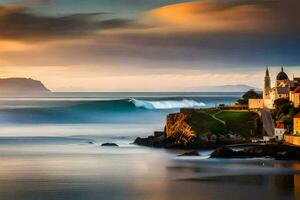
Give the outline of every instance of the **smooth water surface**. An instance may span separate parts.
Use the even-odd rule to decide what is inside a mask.
[[[1,99],[0,120],[0,200],[81,200],[116,199],[151,199],[155,200],[166,199],[234,199],[300,199],[300,162],[290,162],[276,161],[269,159],[248,159],[244,160],[234,159],[208,159],[209,151],[200,151],[201,157],[177,157],[182,151],[155,149],[133,145],[135,137],[151,135],[154,130],[162,130],[166,114],[178,111],[183,104],[193,107],[201,107],[221,103],[233,103],[241,94],[208,94],[204,93],[192,94],[126,94],[92,94],[56,94],[50,97],[13,97]],[[105,142],[116,142],[120,147],[100,147]]]

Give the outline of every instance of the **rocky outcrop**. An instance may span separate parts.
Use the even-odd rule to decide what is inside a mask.
[[[143,138],[139,137],[135,139],[134,144],[135,144],[143,146],[153,147],[160,148],[165,147],[165,139],[164,137],[152,136],[148,136],[147,138]]]
[[[273,158],[279,160],[300,160],[300,147],[291,146],[287,145],[279,144],[268,144],[264,145],[256,146],[252,147],[248,147],[238,151],[235,151],[229,147],[224,146],[217,149],[211,154],[210,158],[257,158],[268,157]]]
[[[150,136],[146,138],[137,138],[134,143],[140,145],[152,147],[176,148],[195,149],[215,148],[221,145],[240,143],[245,142],[245,138],[237,134],[232,133],[226,130],[224,123],[221,122],[202,110],[198,109],[181,109],[180,113],[174,113],[167,116],[165,128],[163,132],[155,132],[154,135]]]
[[[245,138],[238,134],[233,133],[227,130],[225,123],[215,119],[213,115],[210,114],[204,110],[200,109],[181,109],[180,113],[171,114],[167,116],[165,131],[165,136],[173,145],[177,147],[194,148],[213,148],[217,146],[229,144],[241,143],[245,142]]]
[[[196,141],[197,135],[192,126],[188,122],[188,117],[190,116],[184,113],[180,112],[181,113],[170,114],[167,118],[166,124],[165,133],[166,138],[173,139],[174,144],[180,144],[184,146],[187,146],[192,143]]]
[[[118,145],[114,143],[104,143],[100,146],[107,147],[105,146],[110,147],[118,147]]]
[[[180,156],[200,156],[199,152],[195,150],[187,152],[186,152],[182,154],[178,155],[178,156],[182,157]]]

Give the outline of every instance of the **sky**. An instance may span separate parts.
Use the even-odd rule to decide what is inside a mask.
[[[40,80],[53,91],[184,91],[197,90],[197,87],[216,85],[246,84],[261,88],[266,65],[270,66],[271,76],[275,77],[283,64],[289,76],[300,76],[300,0],[202,0],[190,1],[168,0],[0,0],[0,77],[29,77]]]

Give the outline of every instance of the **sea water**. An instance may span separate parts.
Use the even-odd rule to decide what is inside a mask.
[[[201,157],[177,157],[183,151],[175,150],[156,149],[138,146],[131,144],[137,136],[149,136],[156,130],[163,130],[166,114],[177,112],[183,107],[210,107],[223,103],[228,104],[233,103],[240,97],[242,93],[52,93],[46,95],[0,96],[0,199],[6,200],[83,200],[106,199],[205,199],[300,199],[300,164],[296,162],[275,161],[271,159],[207,159],[211,151],[200,151]],[[115,142],[120,147],[100,147],[105,142]]]

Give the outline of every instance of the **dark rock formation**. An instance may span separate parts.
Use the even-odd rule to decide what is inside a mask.
[[[142,138],[138,137],[133,143],[138,145],[152,147],[161,148],[165,146],[164,140],[164,136],[149,136],[146,138]]]
[[[209,157],[214,158],[230,158],[235,157],[237,156],[235,150],[234,152],[231,148],[224,146],[222,147],[221,147],[212,152],[211,156]]]
[[[194,150],[192,151],[186,152],[182,154],[178,155],[179,156],[199,156],[201,155],[197,152],[199,151]]]
[[[245,138],[237,134],[235,134],[226,130],[225,125],[221,121],[216,119],[206,112],[200,109],[181,109],[180,113],[175,113],[167,115],[165,130],[162,132],[154,132],[154,135],[150,136],[146,138],[137,138],[134,143],[140,145],[152,147],[176,148],[181,149],[201,149],[216,148],[222,145],[241,143],[245,142]]]
[[[290,146],[291,145],[275,144],[265,144],[267,145],[263,145],[257,146],[244,148],[243,150],[235,151],[228,147],[224,146],[217,149],[211,154],[210,158],[250,158],[269,157],[280,160],[300,160],[300,147]]]
[[[118,145],[114,143],[104,143],[100,146],[107,146],[118,147]]]

